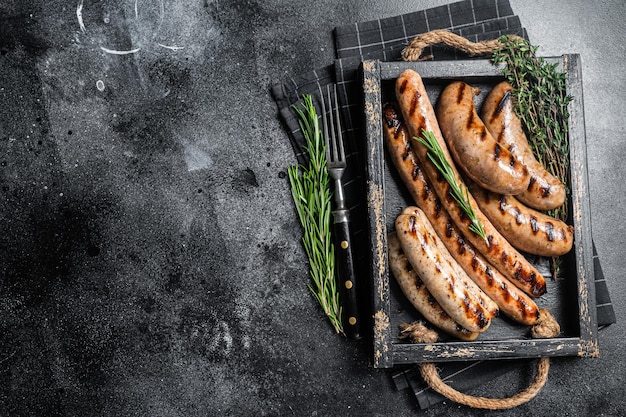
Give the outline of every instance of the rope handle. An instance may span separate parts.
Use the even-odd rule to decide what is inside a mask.
[[[415,36],[402,52],[402,59],[405,61],[419,61],[431,59],[432,55],[421,57],[424,49],[430,46],[438,44],[444,44],[448,46],[465,52],[472,56],[483,55],[491,53],[496,50],[502,49],[504,45],[500,40],[500,38],[496,39],[478,42],[472,42],[465,38],[455,34],[447,30],[435,30]],[[506,35],[511,39],[524,39],[516,35]]]
[[[505,398],[487,398],[468,395],[460,392],[445,383],[441,378],[436,367],[433,363],[419,363],[420,373],[425,382],[436,392],[457,403],[478,409],[501,410],[514,408],[531,400],[536,396],[546,383],[550,365],[549,358],[543,357],[538,360],[535,378],[527,388],[512,396]],[[400,325],[401,330],[400,339],[408,338],[417,343],[434,343],[438,337],[436,332],[427,327],[420,321],[409,324],[404,323]],[[531,335],[535,338],[549,338],[556,337],[560,331],[560,327],[548,310],[542,309],[540,313],[540,319],[531,329]]]

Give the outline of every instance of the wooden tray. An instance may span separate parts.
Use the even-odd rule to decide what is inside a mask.
[[[580,56],[573,54],[555,58],[544,58],[550,62],[558,62],[560,70],[567,74],[567,92],[573,99],[569,106],[570,116],[569,123],[572,197],[569,202],[569,223],[575,227],[574,249],[564,257],[561,272],[556,279],[552,279],[548,259],[533,256],[528,258],[548,280],[548,293],[536,300],[539,307],[548,309],[560,324],[562,333],[554,339],[532,339],[529,334],[530,327],[517,324],[505,317],[494,319],[489,329],[472,342],[455,341],[443,335],[437,343],[410,343],[399,339],[399,325],[420,319],[421,315],[410,305],[389,273],[387,251],[387,235],[394,227],[394,220],[404,207],[414,204],[387,154],[382,134],[382,103],[395,100],[394,83],[400,73],[409,68],[416,70],[422,77],[431,101],[434,105],[442,88],[453,80],[462,80],[481,89],[481,94],[475,98],[478,108],[491,88],[504,79],[500,67],[495,66],[488,60],[399,62],[364,61],[361,66],[367,140],[367,196],[370,233],[371,286],[373,295],[373,367],[386,368],[409,363],[568,356],[596,357],[599,353],[598,347],[590,215],[586,161],[586,149]]]

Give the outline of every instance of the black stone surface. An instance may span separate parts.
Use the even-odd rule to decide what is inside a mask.
[[[626,147],[623,121],[625,89],[624,43],[626,8],[623,1],[510,2],[542,54],[580,53],[582,58],[594,239],[615,307],[617,323],[600,332],[601,359],[553,359],[548,384],[533,401],[514,410],[492,413],[472,410],[446,402],[420,412],[410,391],[395,391],[390,371],[370,368],[368,346],[334,336],[307,288],[306,259],[299,243],[300,232],[284,172],[295,160],[286,134],[278,119],[268,88],[276,81],[333,62],[332,29],[338,25],[400,14],[448,3],[444,1],[219,1],[128,0],[108,1],[11,0],[0,3],[0,416],[380,416],[405,415],[626,416],[626,369],[623,349],[626,288],[623,278],[626,224],[623,220]],[[531,370],[522,368],[476,389],[483,396],[511,395],[529,383]]]

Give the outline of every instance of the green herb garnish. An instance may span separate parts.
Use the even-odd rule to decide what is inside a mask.
[[[478,219],[469,200],[469,192],[467,188],[458,183],[453,169],[445,155],[433,132],[422,129],[422,136],[418,138],[413,137],[429,149],[427,155],[429,159],[435,166],[450,186],[451,190],[450,194],[461,209],[468,217],[471,222],[469,229],[476,234],[486,240],[486,234],[483,225]]]
[[[301,131],[306,141],[305,149],[308,151],[309,161],[307,165],[288,166],[288,173],[293,200],[303,231],[302,242],[309,262],[311,282],[308,286],[337,333],[344,333],[341,319],[342,315],[335,275],[334,247],[331,236],[331,197],[325,150],[325,145],[320,128],[318,117],[311,95],[304,94],[302,109],[293,106],[298,116]]]
[[[572,98],[566,94],[566,79],[565,74],[557,70],[558,63],[550,64],[536,54],[537,48],[524,39],[505,36],[499,40],[504,45],[502,49],[494,52],[492,58],[493,64],[506,64],[503,68],[503,74],[513,88],[512,95],[515,110],[527,134],[529,143],[536,159],[542,163],[550,173],[560,180],[566,188],[567,196],[571,195],[568,185],[569,168],[568,111],[567,107]],[[564,221],[567,217],[567,203],[562,206],[547,213]]]
[[[566,79],[565,74],[557,70],[558,64],[549,64],[542,58],[536,56],[537,48],[524,39],[505,36],[499,39],[504,48],[493,52],[492,59],[493,64],[506,64],[503,68],[503,74],[513,88],[512,93],[514,108],[522,123],[535,158],[554,176],[562,182],[566,191],[566,201],[569,201],[570,190],[568,186],[569,170],[568,105],[572,98],[566,94]],[[546,213],[563,221],[568,218],[567,203]],[[559,257],[552,257],[552,272],[555,279],[560,267],[561,261]]]

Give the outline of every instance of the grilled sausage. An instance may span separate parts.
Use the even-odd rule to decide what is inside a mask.
[[[502,194],[520,194],[528,188],[530,177],[528,170],[518,159],[493,138],[479,117],[475,106],[474,97],[480,91],[463,82],[453,82],[444,88],[439,97],[436,111],[436,115],[444,138],[454,159],[468,176],[483,187]]]
[[[539,309],[532,299],[514,285],[486,260],[463,235],[455,225],[433,190],[422,170],[413,149],[414,140],[410,138],[397,108],[394,104],[388,103],[383,106],[384,116],[383,128],[386,146],[393,163],[410,193],[414,202],[425,214],[435,231],[454,259],[458,262],[468,275],[484,292],[488,297],[496,303],[502,313],[519,323],[527,325],[535,324],[539,316]]]
[[[468,183],[469,189],[481,210],[504,237],[516,248],[527,253],[543,256],[562,256],[571,250],[574,238],[573,234],[574,230],[573,226],[567,224],[555,218],[532,209],[522,204],[514,197],[491,192],[470,181]]]
[[[478,332],[472,332],[464,328],[453,320],[443,309],[439,303],[433,297],[424,283],[413,268],[405,255],[395,232],[388,234],[388,247],[389,265],[392,275],[398,283],[403,293],[406,297],[416,309],[429,322],[450,335],[462,340],[469,341],[475,340],[479,334]]]
[[[490,91],[485,100],[481,112],[481,117],[485,125],[495,140],[517,157],[528,169],[530,176],[529,187],[515,198],[530,207],[540,210],[549,210],[559,207],[564,203],[566,196],[565,188],[560,180],[552,175],[535,157],[530,147],[520,121],[513,107],[512,86],[505,81],[498,84]]]
[[[430,183],[456,225],[477,250],[481,252],[489,262],[516,285],[529,295],[536,297],[543,295],[546,291],[546,283],[545,279],[534,266],[519,253],[495,228],[480,210],[470,194],[468,198],[477,218],[483,225],[487,236],[486,240],[468,229],[471,221],[459,207],[452,197],[450,191],[450,186],[427,156],[428,150],[424,145],[416,141],[414,145],[414,150]],[[456,180],[461,186],[466,187],[455,167],[441,134],[433,108],[427,95],[421,78],[418,73],[412,70],[405,70],[396,81],[396,94],[403,117],[411,137],[420,135],[422,130],[430,131],[434,134],[454,172]]]
[[[449,253],[432,228],[428,220],[419,208],[413,207],[410,214],[401,214],[396,218],[395,225],[398,238],[406,256],[413,268],[425,284],[432,295],[451,318],[463,327],[474,332],[482,332],[490,326],[490,315],[481,304],[478,298],[463,285],[462,278],[469,279],[451,257]]]

